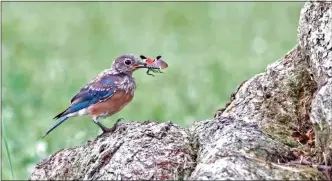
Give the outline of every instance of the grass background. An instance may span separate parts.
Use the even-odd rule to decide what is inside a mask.
[[[154,57],[160,54],[169,65],[163,74],[158,74],[154,77],[147,76],[143,70],[134,73],[138,85],[134,100],[121,112],[102,121],[106,126],[112,126],[116,118],[123,117],[127,121],[155,120],[162,122],[169,120],[186,127],[196,120],[212,118],[216,109],[224,106],[230,95],[241,82],[265,70],[266,66],[281,57],[296,44],[296,33],[300,10],[304,3],[252,2],[184,2],[133,3],[115,2],[94,3],[90,2],[79,3],[41,2],[4,2],[3,6],[2,27],[2,77],[3,81],[2,92],[2,179],[13,179],[8,157],[10,154],[14,179],[27,179],[33,166],[42,159],[60,149],[76,146],[96,137],[101,131],[88,117],[75,118],[71,119],[59,127],[44,139],[39,138],[54,122],[53,117],[68,106],[70,98],[87,82],[101,71],[109,67],[114,59],[121,54],[128,53],[141,54]],[[8,142],[8,153],[5,148],[4,140]]]

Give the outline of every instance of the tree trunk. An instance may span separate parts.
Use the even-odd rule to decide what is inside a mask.
[[[277,180],[286,179],[302,180],[307,179],[330,179],[328,174],[331,170],[332,158],[332,136],[331,132],[332,124],[332,2],[306,2],[301,12],[298,30],[298,44],[281,59],[268,66],[267,70],[242,83],[231,97],[230,101],[224,108],[217,111],[213,120],[205,120],[196,122],[188,129],[182,128],[169,122],[159,124],[153,121],[125,123],[119,125],[115,132],[102,135],[87,143],[77,147],[61,150],[44,160],[35,167],[31,175],[30,180],[71,179],[96,179],[100,180],[119,179],[193,179],[198,180],[207,179],[211,180],[222,179],[273,179]]]

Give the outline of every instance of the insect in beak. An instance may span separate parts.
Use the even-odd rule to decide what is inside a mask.
[[[155,76],[149,72],[151,71],[155,73],[164,73],[160,71],[160,69],[164,69],[168,67],[168,64],[162,60],[160,55],[155,58],[148,58],[143,55],[142,55],[139,57],[143,60],[144,60],[148,67],[148,69],[146,73],[147,73],[148,75]]]
[[[148,68],[146,69],[156,71],[155,69],[160,69],[157,67],[151,66],[148,64],[144,62],[138,61],[138,62],[132,65],[132,67],[134,70],[142,68]]]

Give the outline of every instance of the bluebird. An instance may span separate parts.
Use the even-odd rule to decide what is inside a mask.
[[[147,64],[141,61],[133,54],[126,54],[118,57],[112,64],[111,68],[105,70],[99,74],[82,88],[71,100],[71,105],[65,110],[54,117],[57,120],[54,125],[50,128],[42,138],[49,134],[53,130],[69,118],[79,116],[89,115],[95,123],[101,128],[104,133],[114,131],[118,123],[122,118],[118,119],[115,123],[112,128],[108,128],[99,122],[101,117],[102,118],[108,117],[122,110],[133,98],[136,87],[135,80],[132,75],[134,71],[140,68],[149,68]]]

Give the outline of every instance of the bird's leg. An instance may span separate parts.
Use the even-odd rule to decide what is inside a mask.
[[[103,133],[106,133],[115,131],[116,128],[118,124],[122,119],[123,121],[123,118],[119,118],[113,126],[114,127],[108,128],[101,123],[100,123],[98,118],[96,117],[93,118],[94,123],[95,123],[102,129]]]
[[[108,132],[106,131],[110,128],[108,128],[101,123],[100,123],[98,118],[97,117],[93,117],[93,120],[95,124],[96,124],[101,128],[103,132]]]
[[[122,118],[118,118],[120,119],[117,119],[114,125],[112,126],[114,127],[108,128],[108,132],[112,132],[116,130],[117,127],[119,122],[122,120],[125,120]]]

